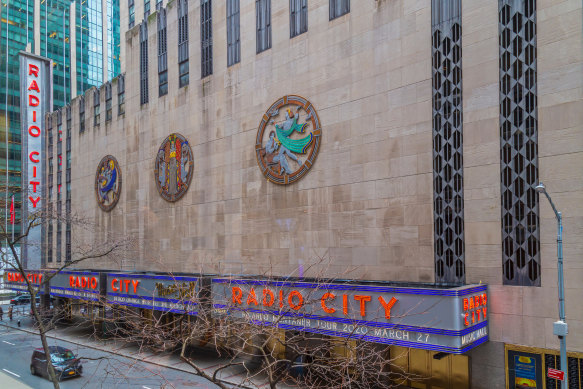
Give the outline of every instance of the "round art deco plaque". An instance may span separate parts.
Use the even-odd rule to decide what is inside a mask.
[[[185,137],[177,133],[173,133],[167,137],[161,145],[156,156],[155,167],[155,181],[161,197],[170,202],[175,202],[184,196],[188,190],[192,179],[194,167],[193,154],[191,147]]]
[[[118,202],[121,193],[122,179],[121,170],[118,162],[112,155],[104,156],[97,167],[95,181],[95,187],[97,202],[99,206],[102,210],[107,212],[112,210]]]
[[[262,172],[269,181],[277,184],[286,185],[297,181],[307,174],[314,163],[319,151],[322,134],[321,125],[317,112],[309,101],[302,97],[294,95],[287,95],[275,101],[263,116],[258,129],[255,148],[257,161]]]

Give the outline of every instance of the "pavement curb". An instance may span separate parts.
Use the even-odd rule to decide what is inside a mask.
[[[118,355],[138,361],[144,362],[158,366],[171,369],[173,370],[195,375],[199,377],[203,377],[193,372],[182,368],[171,366],[141,358],[132,355],[120,354]],[[60,337],[54,335],[46,334],[47,338],[50,338],[65,341],[76,345],[110,353],[116,355],[113,352],[99,347],[64,338]],[[0,320],[0,325],[4,327],[16,330],[34,335],[39,335],[39,333],[25,328],[14,327],[7,324]],[[219,379],[223,383],[237,388],[248,389],[254,389],[253,387],[245,386],[225,380]],[[213,381],[208,381],[211,383]]]

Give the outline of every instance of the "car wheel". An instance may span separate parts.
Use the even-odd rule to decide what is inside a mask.
[[[30,367],[30,371],[32,375],[36,376],[37,374],[35,367],[32,364]]]

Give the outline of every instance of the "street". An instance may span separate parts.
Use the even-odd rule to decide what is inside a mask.
[[[142,389],[167,388],[215,388],[216,386],[203,379],[192,374],[162,366],[125,357],[104,351],[82,346],[62,340],[49,338],[49,345],[57,345],[71,349],[82,361],[84,374],[80,377],[68,379],[61,382],[61,388],[138,388]],[[47,378],[34,376],[30,372],[30,362],[33,349],[41,346],[40,336],[2,325],[0,325],[0,386],[8,388],[16,387],[53,388],[52,384]],[[7,315],[8,305],[3,305],[4,315],[2,324],[8,321]],[[15,380],[28,386],[16,386]],[[12,325],[22,316],[15,316]]]

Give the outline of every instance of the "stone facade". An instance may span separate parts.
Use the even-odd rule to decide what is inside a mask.
[[[234,274],[313,275],[369,280],[434,282],[431,51],[431,1],[354,1],[349,14],[329,21],[327,0],[309,0],[309,31],[290,40],[288,1],[272,1],[272,49],[255,54],[255,1],[241,0],[241,62],[227,68],[225,2],[213,2],[213,74],[200,80],[200,3],[189,3],[190,85],[178,89],[176,2],[168,3],[168,95],[158,98],[157,47],[155,6],[148,20],[148,64],[149,102],[140,106],[140,56],[138,27],[126,32],[125,114],[118,115],[116,80],[113,84],[113,121],[104,120],[105,94],[100,92],[102,112],[99,125],[93,126],[93,92],[85,94],[86,131],[79,133],[78,99],[73,100],[72,187],[72,211],[95,222],[99,231],[90,233],[73,228],[74,244],[130,235],[137,240],[137,251],[129,258],[95,262],[83,267]],[[464,0],[462,8],[463,54],[463,131],[466,283],[489,284],[490,343],[471,352],[473,364],[473,387],[505,387],[503,342],[558,350],[558,340],[552,333],[552,323],[557,320],[556,221],[546,199],[541,198],[541,287],[504,286],[502,281],[500,171],[498,3],[494,1]],[[579,0],[538,0],[538,115],[539,175],[564,217],[566,309],[569,326],[568,351],[583,352],[583,310],[579,305],[583,275],[583,188],[581,177],[583,162],[583,71],[582,9]],[[294,93],[310,100],[318,112],[323,131],[320,153],[309,174],[294,185],[280,186],[266,181],[257,164],[254,147],[257,128],[264,113],[277,98]],[[186,136],[194,153],[194,177],[186,196],[172,204],[159,197],[154,177],[154,161],[161,142],[173,131]],[[118,159],[124,178],[120,201],[110,213],[103,212],[96,203],[94,190],[95,168],[107,153]]]

